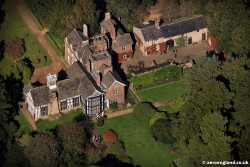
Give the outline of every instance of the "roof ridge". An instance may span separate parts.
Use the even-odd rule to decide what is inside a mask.
[[[177,19],[171,20],[173,21],[163,23],[162,26],[159,27],[165,26],[177,23],[187,21],[195,18],[202,17],[204,16],[200,14],[201,15],[194,15],[190,17],[184,17]]]

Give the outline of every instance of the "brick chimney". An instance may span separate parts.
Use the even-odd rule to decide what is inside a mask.
[[[110,13],[108,12],[106,12],[105,15],[105,20],[109,20],[111,17]]]
[[[83,27],[83,35],[88,37],[88,28],[86,24],[84,24]]]

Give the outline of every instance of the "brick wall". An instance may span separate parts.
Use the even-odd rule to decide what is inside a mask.
[[[142,46],[143,44],[141,39],[134,33],[135,38],[137,42],[136,43],[137,46]]]
[[[116,99],[118,103],[125,103],[125,86],[123,84],[116,82],[117,84],[116,88],[114,83],[113,85],[106,93],[106,97],[113,102],[114,102]],[[114,94],[114,91],[117,90],[117,95]]]
[[[127,45],[126,48],[127,49],[123,51],[122,48],[123,47],[120,47],[113,50],[117,53],[118,57],[118,63],[123,63],[121,62],[126,61],[130,59],[130,61],[133,57],[133,52],[132,45]],[[127,55],[127,59],[123,59],[122,57],[123,55]]]

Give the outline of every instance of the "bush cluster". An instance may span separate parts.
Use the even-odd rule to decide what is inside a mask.
[[[105,117],[100,117],[102,118],[97,119],[96,126],[99,127],[103,127],[104,125],[104,123]]]
[[[115,132],[111,130],[108,130],[104,132],[102,136],[104,141],[107,142],[111,142],[112,143],[116,141],[117,141],[118,137],[118,136]]]
[[[149,121],[153,116],[156,112],[156,109],[149,103],[141,103],[137,104],[134,108],[134,116],[138,119],[142,120],[146,122],[150,122]]]

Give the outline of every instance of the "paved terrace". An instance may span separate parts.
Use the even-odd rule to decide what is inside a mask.
[[[203,42],[196,44],[186,46],[180,49],[179,48],[177,52],[177,56],[176,58],[174,52],[172,52],[168,50],[167,53],[161,55],[160,53],[152,55],[144,56],[141,51],[137,48],[136,47],[135,52],[133,58],[133,59],[126,62],[122,63],[122,69],[124,69],[124,72],[127,73],[127,66],[132,65],[137,65],[139,61],[144,61],[145,67],[155,66],[153,65],[156,65],[153,62],[154,59],[157,64],[165,63],[168,59],[172,59],[177,62],[179,63],[183,63],[184,62],[186,57],[188,56],[192,59],[194,59],[199,56],[204,55],[205,55],[206,51],[209,50],[209,44],[206,42],[208,41],[203,41]]]

